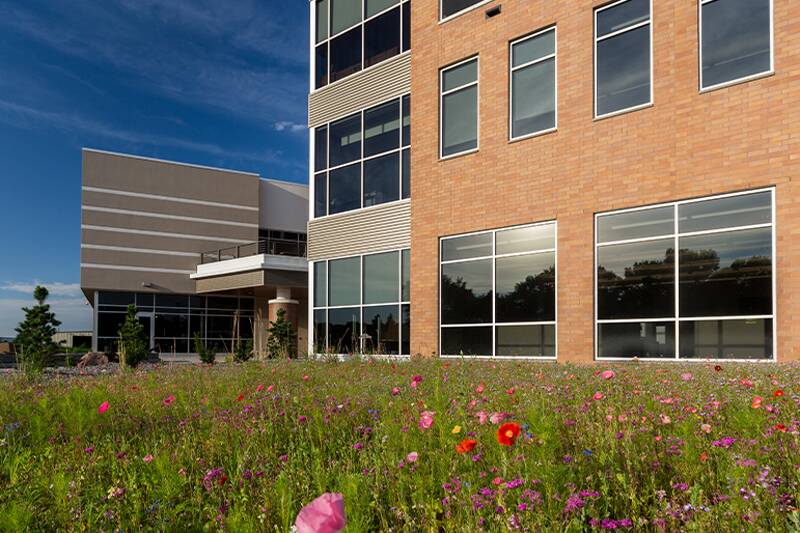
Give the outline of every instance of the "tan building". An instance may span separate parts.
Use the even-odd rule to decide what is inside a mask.
[[[194,353],[193,335],[198,334],[207,347],[229,353],[237,343],[253,339],[256,350],[263,350],[268,319],[275,318],[278,307],[286,309],[296,326],[301,347],[305,345],[307,334],[306,308],[307,292],[306,234],[308,190],[304,185],[264,179],[254,174],[85,149],[83,155],[81,242],[81,288],[94,309],[93,350],[115,351],[118,331],[128,305],[133,303],[150,339],[151,348],[161,353]]]
[[[800,337],[793,327],[800,305],[792,296],[800,287],[794,260],[800,253],[796,174],[800,169],[800,83],[800,8],[789,0],[596,1],[466,0],[414,1],[413,9],[397,1],[351,3],[356,8],[312,0],[312,91],[309,98],[312,172],[312,219],[309,225],[309,252],[315,296],[311,306],[316,351],[372,350],[376,333],[410,345],[397,351],[389,341],[378,352],[541,359],[575,363],[602,360],[791,360],[800,358]],[[400,197],[382,189],[395,167],[371,163],[413,145],[400,159]],[[400,260],[399,276],[385,252],[410,248],[410,268]],[[387,33],[396,12],[399,30]]]

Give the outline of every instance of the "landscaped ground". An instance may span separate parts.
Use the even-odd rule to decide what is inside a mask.
[[[325,492],[343,492],[349,531],[469,531],[490,530],[583,531],[606,529],[689,531],[800,531],[800,366],[714,364],[575,367],[523,363],[434,361],[404,363],[366,362],[331,363],[283,362],[220,367],[167,367],[154,371],[47,381],[32,385],[9,378],[0,380],[0,530],[156,530],[175,531],[210,529],[288,531],[301,507]]]

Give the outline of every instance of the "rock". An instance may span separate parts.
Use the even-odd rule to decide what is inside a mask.
[[[84,355],[81,359],[78,364],[78,368],[83,368],[93,366],[103,366],[108,364],[109,360],[107,356],[103,353],[99,352],[91,352]]]

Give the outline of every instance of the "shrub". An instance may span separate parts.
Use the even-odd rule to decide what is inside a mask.
[[[215,363],[216,357],[216,353],[211,349],[207,348],[200,337],[199,333],[195,332],[193,338],[194,351],[197,353],[202,363],[212,365]]]
[[[270,325],[267,329],[269,336],[267,343],[268,358],[291,358],[296,356],[297,348],[296,343],[297,337],[293,327],[290,321],[286,319],[286,311],[283,309],[277,309],[276,321],[270,321]]]
[[[56,319],[54,313],[50,312],[50,305],[45,303],[49,293],[45,287],[38,286],[34,289],[33,296],[37,303],[34,307],[22,309],[25,314],[25,318],[15,330],[17,334],[14,343],[17,349],[17,359],[19,367],[27,374],[41,372],[48,358],[57,351],[58,346],[52,338],[61,322]]]
[[[244,362],[249,360],[254,356],[253,341],[251,340],[244,340],[246,341],[239,340],[236,344],[234,350],[233,357],[235,362]]]
[[[119,357],[121,366],[133,368],[137,366],[141,361],[145,360],[148,354],[147,342],[147,337],[144,330],[144,326],[140,323],[136,316],[137,311],[135,305],[128,305],[127,310],[126,317],[118,333],[119,339]]]

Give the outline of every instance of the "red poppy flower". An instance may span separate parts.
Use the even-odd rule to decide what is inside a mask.
[[[777,397],[781,397],[785,394],[784,393],[782,389],[778,389],[774,391],[774,396]]]
[[[474,449],[477,444],[477,441],[472,439],[463,439],[460,443],[456,445],[456,449],[457,453],[462,454],[470,452]]]
[[[785,425],[781,424],[778,424],[774,426],[775,431],[776,430],[785,433],[788,429]]]
[[[244,400],[244,394],[240,394],[235,401],[240,402]]]
[[[718,372],[722,370],[722,369],[721,365],[715,365],[714,370]]]
[[[706,462],[708,459],[708,455],[706,452],[702,452],[699,457],[699,460],[702,462]]]
[[[515,423],[506,423],[499,426],[497,437],[500,444],[504,446],[512,446],[520,433],[520,425]]]

